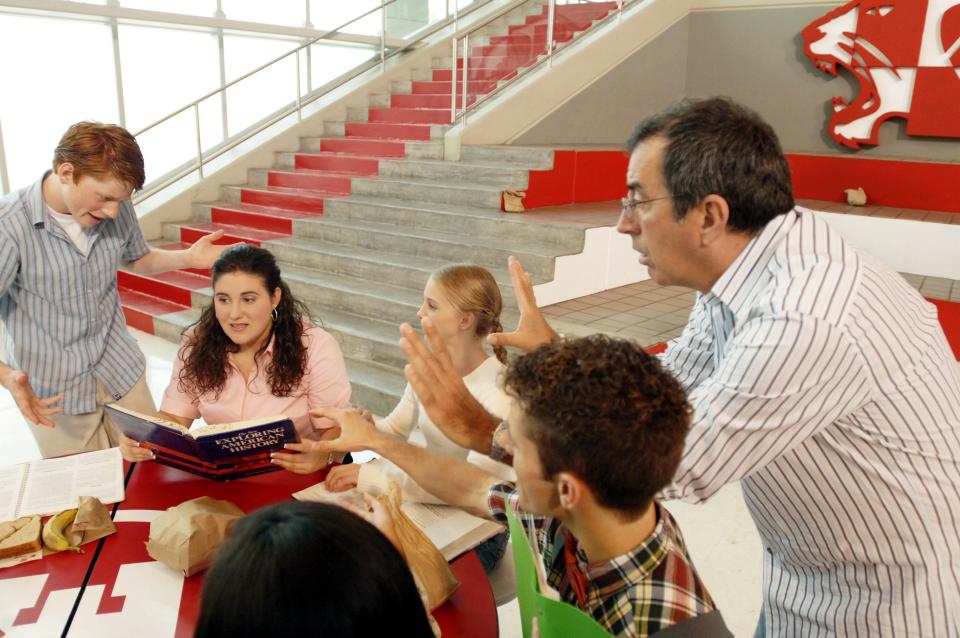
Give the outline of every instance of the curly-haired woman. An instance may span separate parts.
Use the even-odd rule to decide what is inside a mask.
[[[308,313],[304,304],[295,298],[281,276],[274,256],[266,249],[239,243],[225,250],[212,266],[213,303],[203,310],[198,322],[185,331],[170,382],[164,393],[160,409],[161,416],[187,426],[200,416],[208,423],[232,422],[282,414],[292,419],[302,439],[319,439],[325,431],[324,424],[309,415],[311,409],[323,407],[346,407],[350,404],[351,389],[343,357],[338,344],[330,334],[306,320]],[[125,459],[139,462],[153,457],[149,450],[137,447],[137,442],[121,435],[120,447]],[[322,466],[325,459],[315,461]]]

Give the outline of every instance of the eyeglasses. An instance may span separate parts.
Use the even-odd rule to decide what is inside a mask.
[[[622,212],[628,215],[631,215],[635,213],[637,208],[642,205],[666,199],[672,199],[674,196],[664,196],[643,200],[633,200],[627,197],[621,198]]]

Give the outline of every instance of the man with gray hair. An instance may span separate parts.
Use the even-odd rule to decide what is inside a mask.
[[[739,481],[764,546],[764,601],[757,636],[960,636],[960,375],[933,307],[889,267],[851,246],[816,213],[794,206],[789,168],[773,130],[758,115],[727,99],[688,100],[642,121],[630,140],[627,191],[617,230],[631,236],[635,250],[657,284],[689,287],[699,292],[687,326],[661,359],[688,391],[695,415],[676,476],[660,496],[701,503],[727,483]],[[412,330],[404,329],[409,378],[426,410],[451,439],[485,453],[497,454],[496,421],[483,413],[457,385],[442,352],[429,353]],[[523,315],[515,333],[491,335],[492,342],[528,349],[557,337],[537,308],[530,279],[514,259],[509,264]]]

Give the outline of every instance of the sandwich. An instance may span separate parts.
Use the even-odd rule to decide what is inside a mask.
[[[37,551],[42,550],[41,535],[42,528],[40,516],[23,517],[13,521],[0,523],[0,559],[12,558]]]

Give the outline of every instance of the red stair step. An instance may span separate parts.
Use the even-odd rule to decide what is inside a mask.
[[[521,33],[508,35],[490,36],[488,45],[510,44],[534,44],[538,46],[545,46],[547,39],[547,32],[545,28],[542,33]],[[554,39],[557,40],[572,38],[575,34],[584,30],[590,25],[581,29],[567,28],[555,28],[554,33]]]
[[[379,171],[379,159],[374,157],[363,157],[321,152],[322,153],[296,153],[295,158],[295,167],[299,169],[334,171],[356,175],[371,176],[377,175]]]
[[[191,306],[190,291],[154,276],[147,276],[118,269],[117,274],[118,287],[128,289],[147,296],[187,307]]]
[[[352,137],[375,138],[390,140],[403,140],[426,141],[431,139],[430,125],[385,123],[375,122],[347,122],[345,126],[345,137]]]
[[[356,137],[350,138],[331,138],[321,140],[321,152],[344,153],[384,158],[405,157],[405,144],[401,141],[389,141],[381,139],[367,139]]]
[[[449,117],[449,112],[451,99],[449,94],[443,95],[409,94],[393,94],[391,97],[391,105],[395,107],[406,108],[418,108],[445,109]],[[462,98],[459,94],[457,97],[457,108],[462,108]],[[474,98],[470,98],[469,102],[474,101]]]
[[[368,113],[368,122],[375,122],[438,124],[450,124],[450,109],[434,108],[412,108],[390,107],[388,108],[369,108]]]
[[[495,82],[514,72],[517,69],[476,69],[471,66],[468,70],[468,76],[470,81],[482,81]],[[450,69],[434,69],[432,73],[434,81],[450,81],[453,74]],[[457,81],[462,83],[463,75],[462,68],[457,74]]]
[[[231,244],[239,242],[249,243],[259,246],[261,242],[289,237],[289,234],[267,231],[249,227],[216,223],[208,224],[184,225],[180,226],[180,236],[182,241],[192,243],[201,237],[222,229],[225,234],[216,244]]]
[[[513,35],[541,35],[545,37],[548,30],[548,25],[546,20],[530,22],[519,25],[511,25],[508,29],[508,34]],[[575,19],[562,21],[562,24],[555,21],[554,29],[556,34],[557,30],[577,31],[581,31],[590,27],[593,23],[593,19],[575,20]]]
[[[242,203],[278,208],[317,213],[323,213],[323,202],[325,198],[342,196],[342,193],[331,193],[315,190],[267,186],[268,187],[245,187],[241,189],[240,199]]]
[[[218,204],[211,207],[211,221],[215,223],[249,227],[288,235],[292,234],[292,223],[293,219],[314,218],[318,217],[317,213],[287,210],[268,207],[239,204]]]
[[[451,87],[451,82],[433,81],[414,81],[412,84],[412,94],[443,94],[450,95]],[[468,81],[468,93],[472,95],[488,93],[496,87],[496,82],[478,81]],[[458,84],[458,92],[462,86]]]
[[[547,52],[546,41],[535,44],[529,43],[519,43],[487,45],[476,47],[471,53],[478,56],[497,55],[518,56],[530,58],[545,54]],[[557,39],[558,42],[562,40]]]
[[[351,177],[339,174],[305,169],[297,169],[293,170],[268,170],[268,185],[273,186],[323,191],[325,193],[332,193],[349,195],[351,191]]]
[[[473,55],[469,57],[469,65],[470,69],[476,69],[480,68],[489,69],[505,69],[510,70],[525,65],[530,62],[530,57],[522,56],[489,55],[485,56]],[[457,59],[457,68],[463,68],[463,57]]]
[[[127,288],[119,287],[118,291],[120,296],[121,306],[128,326],[141,330],[154,335],[153,322],[154,317],[182,311],[190,307],[175,303]]]

